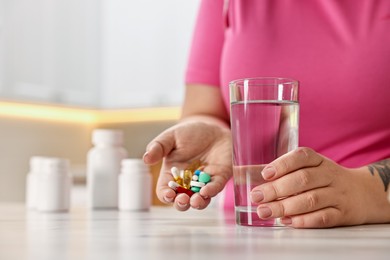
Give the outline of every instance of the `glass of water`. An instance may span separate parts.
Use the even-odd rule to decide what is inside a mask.
[[[261,220],[257,214],[257,205],[251,203],[250,193],[253,188],[264,183],[261,172],[266,165],[282,155],[298,147],[299,104],[298,99],[298,81],[292,79],[268,77],[264,78],[251,78],[235,80],[229,83],[230,93],[231,127],[233,142],[233,169],[235,204],[236,223],[245,226],[282,226],[279,219]]]

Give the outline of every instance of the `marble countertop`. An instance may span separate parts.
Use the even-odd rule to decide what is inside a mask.
[[[312,229],[300,230],[285,227],[279,228],[260,227],[256,228],[237,226],[232,212],[225,212],[212,208],[200,211],[194,210],[179,212],[170,207],[152,207],[148,212],[90,211],[82,207],[74,207],[68,213],[42,213],[26,210],[23,204],[10,204],[0,203],[0,259],[51,259],[139,259],[143,260],[152,259],[198,259],[290,259],[390,259],[390,225],[370,225],[316,230]]]

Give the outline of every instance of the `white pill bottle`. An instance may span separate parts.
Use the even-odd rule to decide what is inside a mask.
[[[71,189],[72,183],[72,179],[71,175],[69,171],[69,159],[45,157],[40,160],[40,172],[38,175],[38,182],[37,187],[38,189],[37,209],[38,211],[47,212],[55,212],[68,211],[70,207]]]
[[[142,159],[131,158],[122,160],[121,167],[121,172],[119,178],[119,210],[124,211],[144,211],[149,210],[151,206],[152,192],[152,176],[149,170],[149,167],[144,164]]]
[[[38,196],[39,187],[38,186],[38,181],[39,175],[41,171],[41,167],[42,161],[44,157],[38,156],[32,156],[29,161],[29,171],[26,177],[26,207],[29,209],[35,209],[37,208]]]
[[[118,176],[120,172],[121,165],[121,161],[127,157],[127,151],[123,146],[123,133],[121,130],[109,129],[95,129],[92,134],[92,142],[94,147],[90,149],[87,155],[87,206],[91,209],[101,209],[118,208]]]

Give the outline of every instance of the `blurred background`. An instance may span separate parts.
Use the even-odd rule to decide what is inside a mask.
[[[179,116],[179,109],[184,93],[184,73],[198,5],[198,0],[33,0],[0,0],[0,201],[25,201],[25,178],[29,168],[28,162],[30,157],[36,155],[62,157],[70,159],[76,183],[85,184],[85,167],[86,153],[91,147],[91,131],[96,128],[114,128],[124,130],[125,146],[129,152],[129,157],[141,158],[147,144],[154,136],[175,123]],[[157,164],[152,170],[156,178],[159,168]]]
[[[0,0],[0,96],[12,98],[91,106],[102,108],[123,108],[145,106],[179,105],[182,99],[183,89],[183,76],[198,0],[65,0]]]

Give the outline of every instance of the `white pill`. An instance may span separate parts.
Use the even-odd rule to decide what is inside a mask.
[[[173,189],[176,190],[177,188],[177,187],[181,186],[179,184],[174,181],[169,181],[168,186]]]
[[[195,181],[191,181],[190,184],[190,186],[199,187],[200,188],[206,185],[205,184],[205,183]]]
[[[174,178],[177,179],[179,177],[180,173],[178,168],[176,167],[172,167],[171,170],[171,172]]]
[[[193,181],[198,181],[199,178],[198,175],[193,175],[192,178]]]

